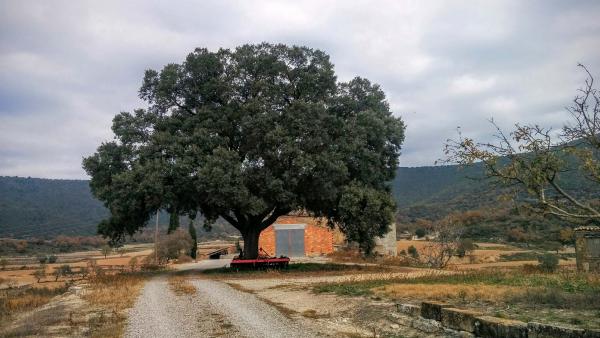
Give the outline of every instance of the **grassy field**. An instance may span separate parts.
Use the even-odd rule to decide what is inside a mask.
[[[326,283],[314,285],[313,291],[317,293],[333,293],[343,296],[368,296],[410,303],[417,303],[424,300],[444,301],[460,307],[474,309],[490,315],[527,321],[532,320],[586,327],[600,328],[600,275],[584,274],[566,270],[562,270],[556,273],[547,273],[531,272],[525,269],[518,268],[499,271],[484,270],[461,272],[450,275],[438,275],[424,276],[411,279],[382,279],[366,281],[352,281],[341,283]]]

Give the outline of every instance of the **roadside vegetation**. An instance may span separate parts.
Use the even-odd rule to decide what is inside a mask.
[[[569,325],[600,328],[600,276],[563,270],[553,273],[543,272],[545,264],[541,261],[539,266],[527,266],[515,269],[456,272],[448,275],[434,274],[413,278],[385,278],[374,280],[360,280],[337,283],[324,283],[315,285],[313,291],[317,293],[332,293],[342,296],[367,296],[409,303],[418,303],[425,300],[433,300],[446,302],[496,316],[527,321],[532,320],[561,323]]]
[[[328,263],[296,263],[290,264],[287,268],[277,269],[253,270],[237,270],[229,268],[219,268],[206,270],[201,273],[217,277],[222,276],[232,277],[237,276],[242,277],[246,277],[250,276],[255,277],[269,277],[281,275],[307,276],[311,274],[327,275],[345,273],[350,272],[361,273],[390,271],[386,267],[371,265],[348,264]],[[188,274],[193,272],[184,271],[180,274]]]
[[[113,275],[101,274],[90,279],[90,283],[89,290],[83,295],[83,299],[88,302],[91,307],[97,309],[96,315],[91,317],[89,325],[92,337],[121,337],[125,326],[126,317],[124,313],[125,310],[132,307],[139,294],[147,275],[143,273],[121,273]]]

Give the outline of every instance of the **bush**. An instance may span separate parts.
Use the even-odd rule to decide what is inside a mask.
[[[48,258],[47,256],[38,256],[37,259],[40,264],[45,264],[47,262]]]
[[[177,259],[180,255],[189,253],[190,248],[193,244],[193,240],[188,232],[182,229],[178,229],[173,232],[161,238],[158,243],[158,257],[160,261],[165,261],[171,259]]]
[[[418,228],[415,233],[418,238],[420,238],[424,237],[427,233],[427,231],[423,228]]]
[[[58,257],[54,255],[52,255],[48,257],[48,262],[52,264],[52,263],[56,263]]]
[[[3,258],[1,259],[0,260],[0,266],[2,270],[5,270],[7,265],[8,265],[8,260],[4,258]]]
[[[407,252],[403,249],[400,251],[400,255],[405,256],[407,255]]]
[[[45,278],[46,276],[46,268],[45,264],[42,264],[34,273],[34,277],[35,277],[38,283],[40,283],[41,279]]]
[[[476,247],[476,246],[471,239],[466,238],[460,240],[458,245],[457,252],[457,256],[461,257],[462,258],[471,253]]]
[[[191,257],[185,254],[181,254],[177,259],[177,263],[179,264],[192,262],[194,260]]]
[[[544,271],[545,272],[553,272],[557,269],[559,261],[558,257],[556,255],[548,253],[546,253],[538,257],[539,266],[540,270]]]
[[[419,254],[417,249],[412,245],[408,247],[408,253],[411,257],[415,258],[415,259],[419,257]]]
[[[135,271],[138,264],[138,260],[137,256],[133,256],[129,261],[129,263],[128,264],[131,270],[131,271]]]

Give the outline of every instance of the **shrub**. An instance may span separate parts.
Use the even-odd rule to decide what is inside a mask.
[[[48,262],[51,263],[56,263],[58,257],[54,255],[52,255],[48,257]]]
[[[408,247],[408,253],[411,257],[415,258],[415,259],[419,257],[419,254],[417,249],[412,245]]]
[[[179,264],[192,262],[194,260],[191,257],[185,254],[181,254],[177,259],[177,263]]]
[[[193,240],[188,232],[182,229],[178,229],[173,232],[161,238],[158,243],[158,257],[160,261],[163,261],[171,259],[177,259],[180,255],[189,253],[190,248],[193,244]]]
[[[415,233],[418,238],[420,238],[424,237],[427,233],[425,229],[423,228],[418,228]]]
[[[108,245],[104,245],[101,249],[101,252],[105,259],[106,259],[108,255],[112,252],[112,248]]]
[[[476,246],[475,245],[471,239],[466,238],[460,240],[458,245],[457,252],[457,257],[458,255],[461,259],[462,258],[469,254],[474,250]]]
[[[129,261],[128,264],[131,270],[131,271],[135,271],[138,263],[138,259],[137,256],[133,256]]]
[[[0,259],[0,267],[3,269],[1,270],[5,270],[7,265],[8,265],[8,260],[4,258]]]
[[[38,256],[37,259],[40,264],[45,264],[47,262],[48,258],[47,256]]]
[[[557,270],[559,260],[557,256],[553,254],[547,253],[544,254],[538,257],[539,266],[540,270],[544,271],[545,272],[553,272]]]
[[[403,249],[400,251],[400,255],[405,256],[407,255],[407,252]]]
[[[42,264],[39,268],[35,270],[34,275],[34,276],[39,284],[41,280],[42,279],[46,277],[46,268],[45,264]]]

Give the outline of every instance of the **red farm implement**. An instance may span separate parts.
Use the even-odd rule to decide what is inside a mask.
[[[260,249],[263,255],[259,255],[259,257],[255,259],[240,259],[238,256],[231,261],[230,266],[232,269],[241,270],[253,270],[274,269],[278,269],[287,268],[290,262],[290,258],[282,256],[278,258],[269,256],[264,250]]]

